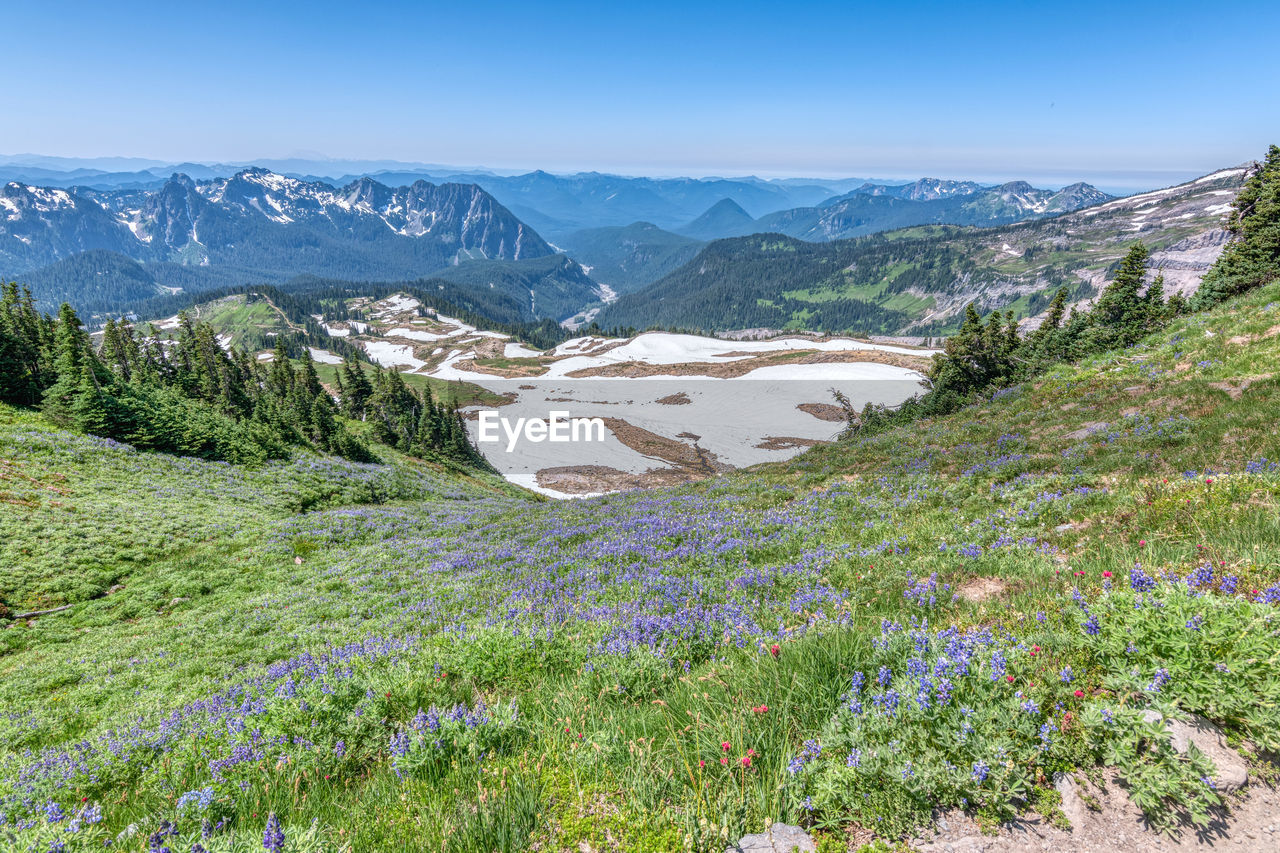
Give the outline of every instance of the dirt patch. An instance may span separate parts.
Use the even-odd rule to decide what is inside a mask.
[[[685,474],[685,480],[700,479],[733,470],[732,466],[722,462],[710,451],[697,445],[666,437],[632,425],[620,418],[603,418],[606,427],[626,446],[643,455],[663,460]]]
[[[1208,387],[1226,392],[1232,400],[1240,399],[1244,392],[1248,390],[1252,385],[1272,378],[1275,374],[1265,374],[1232,381],[1217,381],[1208,383]]]
[[[880,363],[925,373],[932,362],[932,358],[877,351],[860,351],[814,352],[793,351],[764,354],[733,362],[695,362],[661,365],[633,361],[599,366],[570,371],[566,375],[571,378],[599,377],[632,378],[655,376],[673,376],[696,375],[718,378],[738,378],[760,367],[780,365],[835,363]]]
[[[678,392],[658,399],[654,402],[664,405],[686,405],[692,402],[685,392]]]
[[[1243,798],[1233,801],[1229,812],[1221,809],[1213,811],[1209,828],[1198,832],[1192,826],[1185,826],[1173,837],[1161,835],[1149,826],[1113,772],[1107,772],[1100,779],[1101,785],[1094,785],[1078,775],[1076,781],[1067,776],[1058,783],[1064,792],[1062,811],[1072,825],[1071,829],[1056,828],[1044,817],[1031,816],[1001,827],[995,836],[985,836],[969,816],[953,811],[942,816],[935,837],[916,840],[911,847],[924,853],[1017,853],[1024,851],[1075,851],[1079,853],[1110,853],[1117,850],[1133,853],[1228,850],[1258,853],[1280,849],[1280,798],[1272,787],[1251,786]]]
[[[629,473],[608,466],[581,465],[548,468],[537,471],[536,480],[539,486],[566,494],[585,494],[655,488],[677,485],[688,481],[688,477],[678,470],[669,468],[653,469],[637,474]]]
[[[821,440],[804,438],[772,436],[766,436],[764,440],[754,445],[756,449],[773,450],[782,450],[811,447],[820,444],[828,443]]]
[[[1106,422],[1089,422],[1079,429],[1065,434],[1062,438],[1070,440],[1083,440],[1096,433],[1105,429],[1110,425]]]
[[[1003,596],[1008,591],[1008,584],[1001,579],[993,577],[980,577],[971,579],[957,588],[957,593],[964,599],[973,603],[979,603],[992,598]]]
[[[844,410],[840,407],[832,404],[822,403],[801,403],[796,406],[797,409],[811,415],[820,420],[830,422],[843,422],[847,419]]]

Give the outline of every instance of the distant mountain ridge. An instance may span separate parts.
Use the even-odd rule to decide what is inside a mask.
[[[632,292],[658,279],[692,259],[705,244],[697,239],[666,231],[651,223],[638,222],[627,226],[613,226],[576,232],[561,239],[560,246],[574,258],[584,264],[593,279],[608,285],[619,294]]]
[[[1136,239],[1152,248],[1152,266],[1163,271],[1166,292],[1191,293],[1226,242],[1225,219],[1247,169],[1240,167],[1222,170],[1181,185],[1126,198],[1112,199],[1053,217],[1057,207],[1096,201],[1096,189],[1077,184],[1055,192],[1039,191],[1021,182],[919,202],[886,193],[857,192],[821,209],[820,218],[804,211],[767,216],[779,225],[776,231],[712,241],[692,260],[657,281],[606,306],[596,319],[604,327],[674,327],[718,332],[749,328],[786,328],[845,333],[936,335],[955,328],[969,303],[976,303],[982,312],[1008,310],[1029,319],[1043,312],[1055,290],[1065,287],[1072,302],[1085,302],[1100,292],[1112,268]],[[795,237],[782,229],[812,231],[835,225],[845,233],[861,226],[857,217],[882,224],[897,217],[908,221],[925,205],[971,206],[975,216],[1000,216],[1003,206],[1039,210],[1043,215],[985,229],[925,224],[822,242]]]
[[[820,242],[849,238],[899,228],[926,224],[997,225],[1068,212],[1111,200],[1111,196],[1081,182],[1058,190],[1038,189],[1021,180],[994,186],[983,186],[971,181],[950,181],[927,178],[906,185],[868,184],[815,206],[776,211],[749,222],[743,218],[747,214],[738,207],[736,214],[719,202],[677,232],[707,240],[759,233],[779,233],[809,241]]]
[[[725,198],[718,202],[696,219],[678,230],[678,233],[697,239],[706,240],[749,233],[756,229],[756,219],[749,214],[739,205],[731,199]]]
[[[433,184],[419,180],[408,186],[391,187],[366,177],[341,187],[293,178],[255,167],[227,177],[201,181],[176,173],[156,189],[107,190],[44,188],[11,182],[0,188],[0,275],[10,278],[28,277],[40,284],[36,296],[72,297],[79,290],[98,293],[105,270],[129,271],[120,282],[120,293],[133,293],[141,279],[124,259],[142,265],[159,287],[198,289],[257,281],[279,281],[305,274],[354,280],[412,280],[440,272],[474,259],[519,264],[556,254],[543,238],[482,189],[468,184]],[[582,304],[594,298],[595,285],[578,270],[577,282],[555,269],[556,289],[562,291],[567,281]],[[110,252],[122,257],[109,263],[98,257],[91,263],[63,263],[84,252]],[[562,304],[564,292],[546,304]]]

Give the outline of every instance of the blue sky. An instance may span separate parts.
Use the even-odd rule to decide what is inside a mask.
[[[1280,141],[1280,3],[1104,3],[582,3],[68,3],[7,0],[3,15],[8,82],[0,90],[0,153],[32,152],[70,156],[131,155],[167,160],[238,161],[300,154],[564,171],[596,169],[634,174],[720,174],[1012,178],[1061,183],[1081,178],[1113,186],[1156,185],[1260,156],[1268,143]]]

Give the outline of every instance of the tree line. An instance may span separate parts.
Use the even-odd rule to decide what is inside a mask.
[[[296,449],[305,448],[366,462],[377,461],[366,436],[407,453],[479,467],[487,465],[470,441],[457,407],[436,401],[429,389],[412,390],[396,372],[373,366],[368,370],[348,356],[339,370],[334,392],[322,385],[303,335],[278,334],[271,359],[257,358],[247,348],[224,349],[214,328],[180,313],[174,338],[141,334],[125,320],[107,320],[97,347],[72,307],[64,303],[56,317],[39,312],[30,291],[9,282],[0,293],[0,402],[40,410],[59,426],[127,443],[137,448],[249,464],[288,457]],[[357,426],[367,420],[372,428]]]

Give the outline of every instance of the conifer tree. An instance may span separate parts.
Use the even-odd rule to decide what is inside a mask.
[[[1271,145],[1264,161],[1250,176],[1233,203],[1233,211],[1227,226],[1233,238],[1203,280],[1191,303],[1192,310],[1203,310],[1235,295],[1280,278],[1280,147]]]

